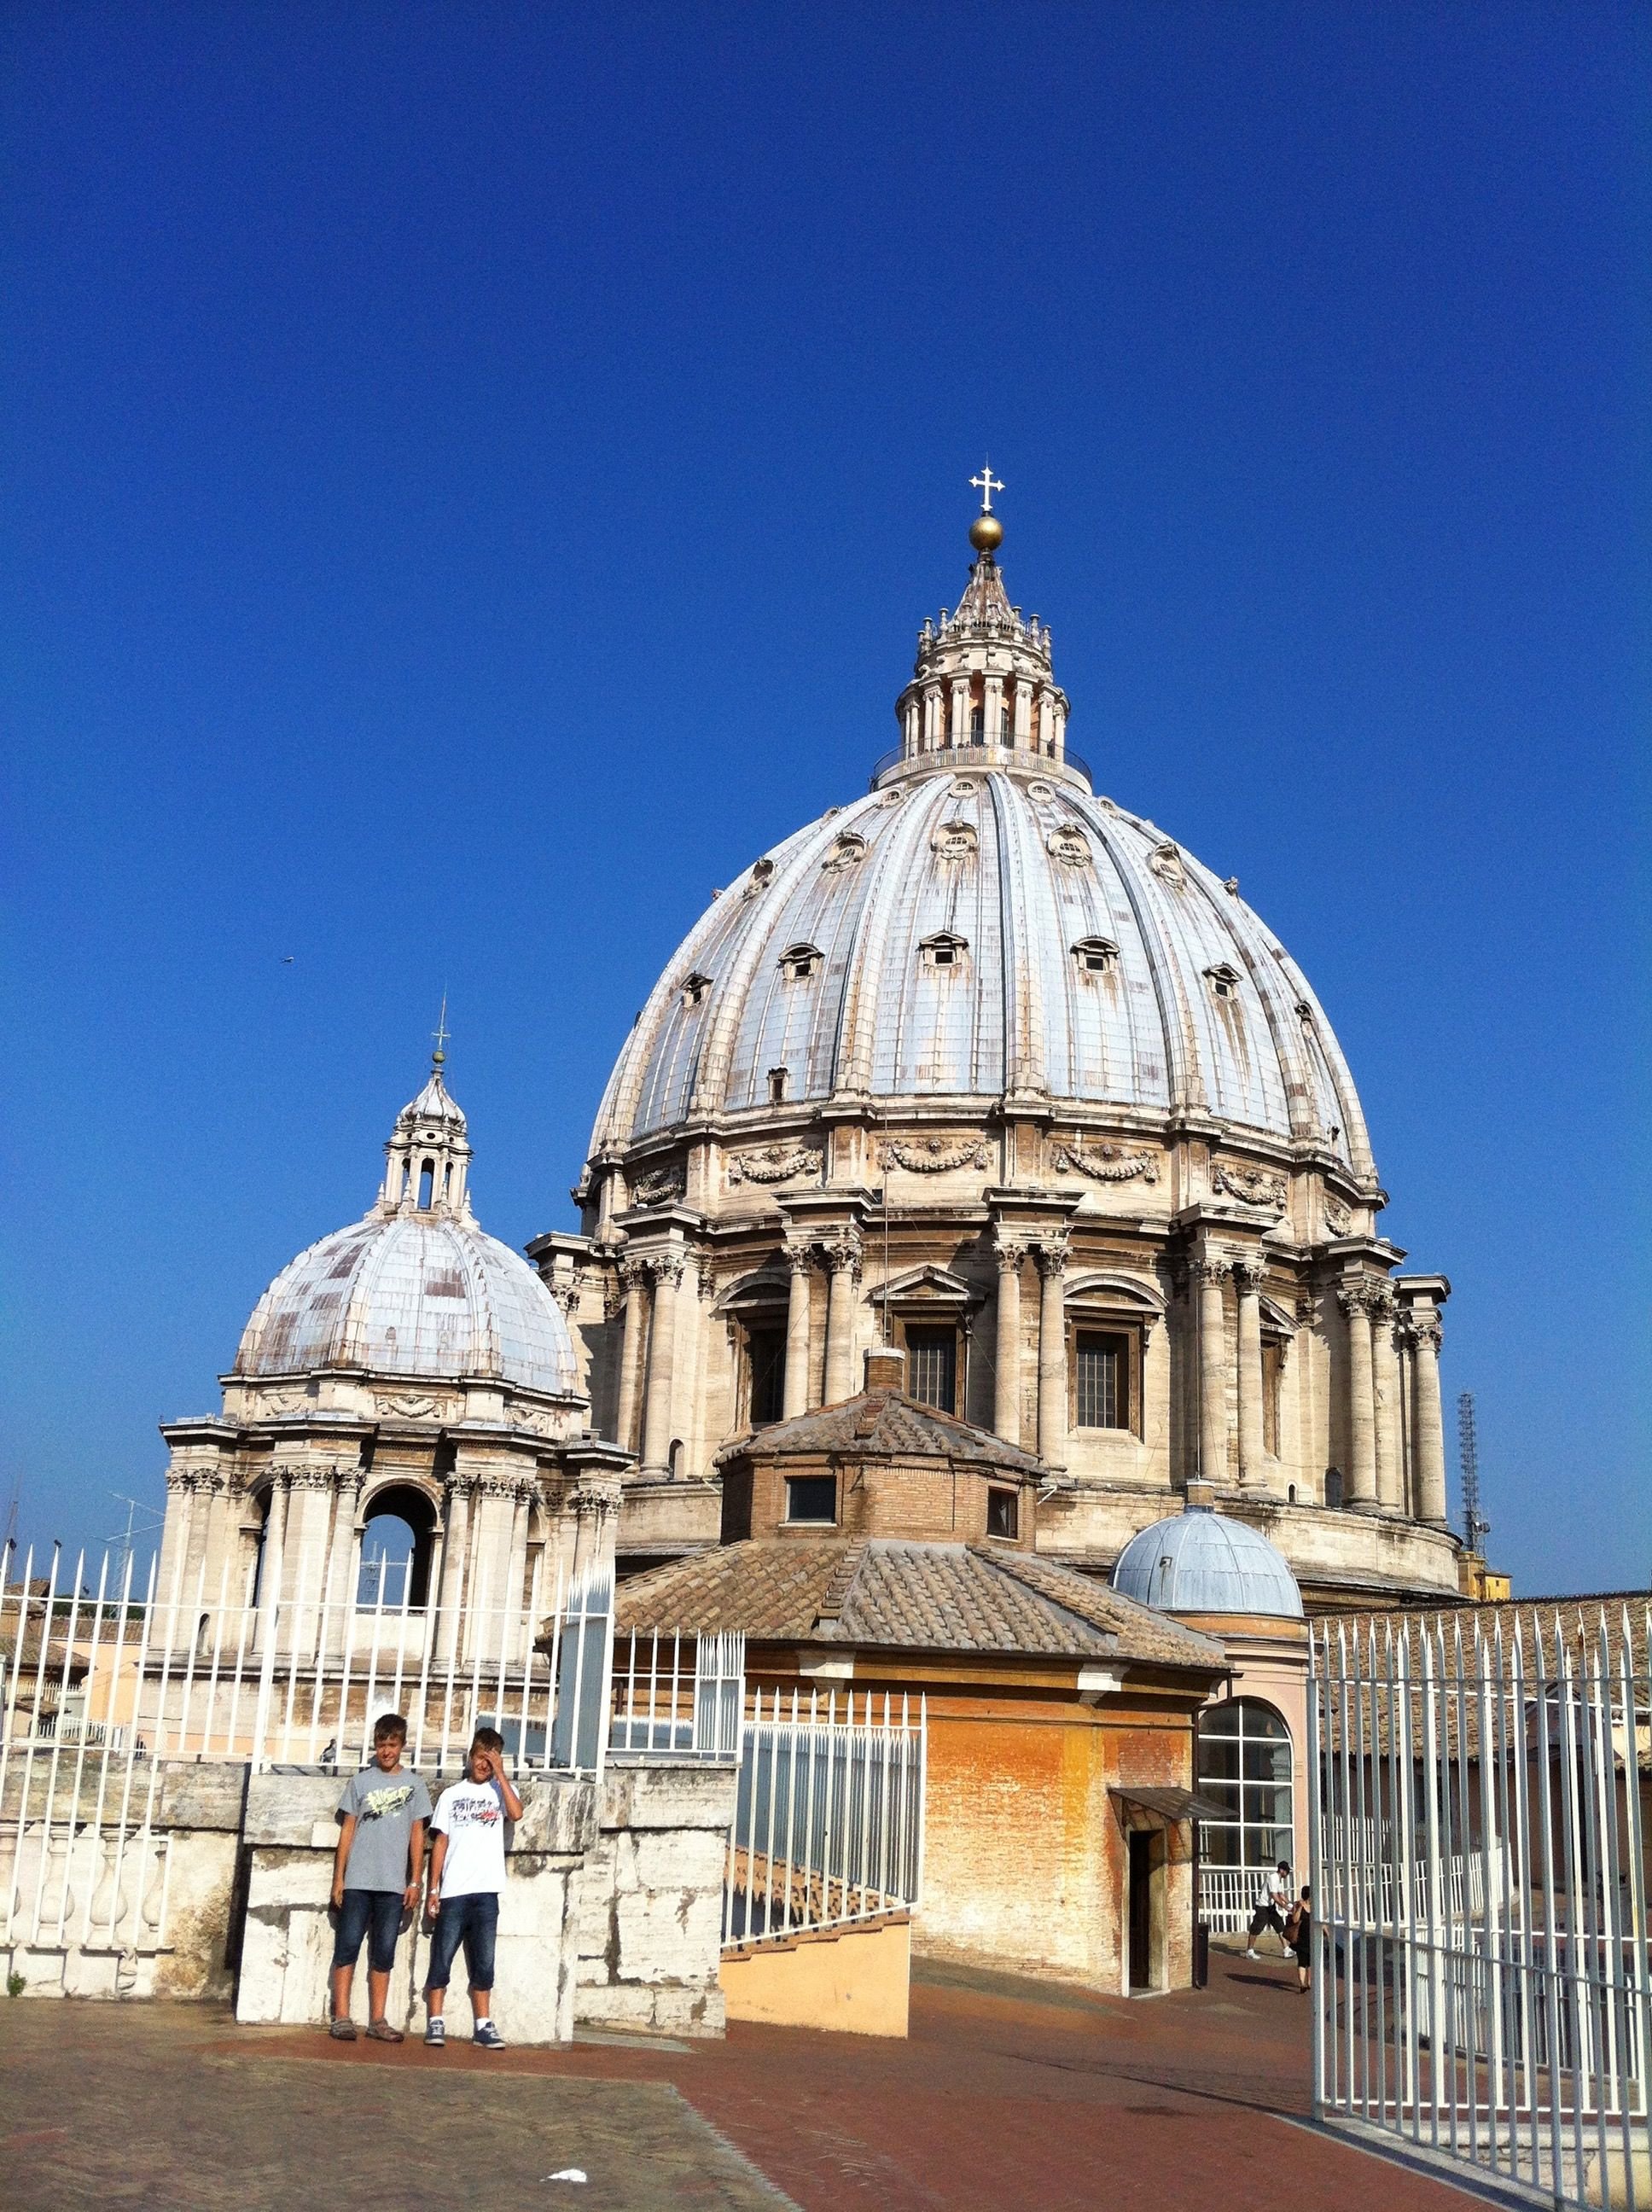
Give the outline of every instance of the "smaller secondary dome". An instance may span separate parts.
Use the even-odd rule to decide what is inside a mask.
[[[526,1259],[483,1232],[471,1213],[467,1182],[471,1152],[464,1114],[446,1092],[438,1068],[420,1094],[397,1118],[378,1202],[363,1218],[325,1237],[288,1264],[264,1292],[243,1334],[234,1370],[238,1376],[264,1378],[339,1367],[400,1376],[483,1379],[557,1396],[577,1393],[577,1366],[568,1327],[561,1310]]]
[[[1191,1505],[1182,1513],[1153,1523],[1133,1537],[1115,1562],[1110,1585],[1118,1593],[1160,1612],[1302,1618],[1303,1610],[1297,1583],[1285,1556],[1264,1536],[1244,1523],[1200,1505]]]

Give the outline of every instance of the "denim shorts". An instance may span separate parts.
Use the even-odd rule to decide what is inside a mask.
[[[483,1893],[443,1899],[432,1936],[427,1989],[444,1990],[448,1986],[453,1959],[462,1942],[471,1992],[489,1992],[493,1987],[499,1899],[496,1893]]]
[[[345,1888],[338,1911],[332,1966],[355,1967],[364,1936],[369,1935],[369,1966],[375,1972],[392,1972],[404,1907],[403,1892]]]

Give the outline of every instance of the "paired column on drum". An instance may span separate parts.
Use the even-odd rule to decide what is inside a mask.
[[[1065,1279],[1068,1256],[1068,1240],[1065,1231],[1040,1237],[1033,1249],[1041,1283],[1038,1380],[1038,1454],[1051,1468],[1065,1464],[1067,1438],[1067,1357],[1065,1307]]]
[[[1448,1523],[1444,1436],[1438,1359],[1443,1329],[1438,1308],[1450,1294],[1450,1285],[1442,1275],[1400,1277],[1394,1285],[1400,1304],[1396,1335],[1408,1366],[1406,1401],[1410,1416],[1408,1439],[1411,1481],[1410,1509],[1414,1516],[1443,1528]]]
[[[1372,1321],[1375,1285],[1357,1282],[1344,1285],[1338,1291],[1339,1303],[1346,1322],[1347,1341],[1349,1468],[1345,1503],[1352,1507],[1375,1510],[1380,1502],[1378,1494]]]
[[[1026,1241],[1006,1236],[1000,1231],[994,1239],[993,1251],[998,1272],[995,1337],[994,1430],[1003,1440],[1017,1446],[1021,1440],[1021,1279],[1028,1248]]]
[[[653,1305],[644,1395],[641,1472],[659,1474],[668,1472],[672,1432],[673,1394],[680,1289],[686,1263],[682,1251],[672,1250],[650,1258],[647,1264],[653,1286]]]
[[[1232,1271],[1236,1295],[1236,1389],[1238,1474],[1241,1484],[1259,1480],[1262,1475],[1265,1455],[1264,1388],[1260,1293],[1265,1271],[1259,1259],[1236,1260]]]
[[[861,1237],[856,1230],[846,1226],[826,1239],[822,1249],[829,1273],[824,1400],[827,1404],[838,1403],[855,1393],[854,1342],[857,1288],[861,1273]]]
[[[1385,1284],[1373,1285],[1369,1302],[1371,1325],[1374,1448],[1377,1503],[1383,1510],[1402,1515],[1405,1509],[1400,1369],[1395,1338],[1396,1306],[1392,1290]]]
[[[785,1249],[789,1273],[782,1418],[789,1419],[808,1411],[811,1310],[811,1248],[806,1239],[788,1237]]]
[[[1208,1254],[1192,1263],[1191,1277],[1197,1289],[1200,1398],[1200,1474],[1206,1481],[1221,1484],[1228,1479],[1227,1362],[1224,1283],[1231,1271],[1232,1262],[1220,1256]]]

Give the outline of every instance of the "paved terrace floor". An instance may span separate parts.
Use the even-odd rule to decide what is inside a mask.
[[[1286,1966],[1213,1956],[1211,1989],[1134,2002],[1093,1998],[1005,1977],[926,1966],[914,1988],[908,2043],[737,2026],[724,2044],[667,2045],[616,2039],[489,2056],[459,2036],[445,2051],[331,2043],[317,2031],[238,2029],[222,2011],[194,2006],[0,2002],[0,2203],[7,2212],[58,2212],[84,2206],[194,2212],[475,2205],[482,2212],[573,2206],[579,2212],[652,2212],[654,2207],[767,2212],[789,2203],[806,2212],[1053,2212],[1207,2207],[1224,2212],[1461,2212],[1470,2200],[1454,2189],[1289,2123],[1307,2112],[1308,2007]],[[589,2174],[583,2187],[545,2178],[571,2165]],[[469,2018],[456,1989],[453,2025]]]

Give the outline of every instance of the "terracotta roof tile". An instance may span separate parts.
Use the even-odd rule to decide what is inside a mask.
[[[801,1455],[852,1454],[859,1457],[938,1455],[964,1462],[999,1467],[1031,1476],[1042,1472],[1042,1463],[1033,1455],[987,1431],[895,1392],[872,1391],[769,1425],[727,1445],[717,1455],[719,1462],[749,1453],[797,1452]]]
[[[756,1639],[828,1642],[861,1647],[1092,1657],[1218,1669],[1225,1664],[1222,1647],[1057,1564],[985,1546],[840,1539],[747,1540],[669,1565],[622,1584],[616,1598],[620,1630],[740,1631]]]

